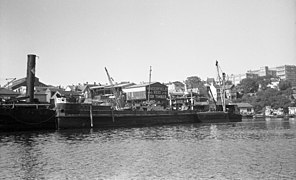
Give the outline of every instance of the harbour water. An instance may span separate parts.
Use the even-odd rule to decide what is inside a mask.
[[[261,120],[246,119],[239,123],[209,124],[192,124],[131,128],[53,131],[46,131],[7,133],[0,133],[0,179],[296,179],[296,119],[277,119]]]

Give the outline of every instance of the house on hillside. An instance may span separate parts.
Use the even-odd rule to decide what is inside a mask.
[[[36,100],[37,98],[39,102],[50,103],[53,95],[58,91],[62,91],[64,90],[59,87],[35,87],[34,97]]]
[[[230,100],[231,101],[235,99],[237,99],[237,90],[235,86],[236,85],[225,85],[225,90],[226,98]]]
[[[237,105],[241,115],[246,116],[253,116],[254,114],[254,108],[251,104],[247,103],[236,103],[236,105]]]
[[[39,87],[35,90],[34,94],[34,98],[37,99],[38,102],[45,103],[52,103],[56,102],[56,99],[62,97],[68,98],[67,99],[67,100],[70,99],[70,101],[74,102],[78,102],[78,101],[82,95],[82,93],[74,91],[65,91],[65,90],[58,87],[52,87],[42,88]]]
[[[59,98],[63,97],[67,99],[68,102],[79,102],[80,98],[82,94],[80,92],[72,91],[66,91],[61,89],[56,91],[55,92],[50,98],[51,103],[52,102],[56,102],[56,99]],[[51,92],[50,90],[47,92]]]

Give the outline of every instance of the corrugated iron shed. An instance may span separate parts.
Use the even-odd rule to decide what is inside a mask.
[[[0,96],[17,96],[21,94],[16,92],[15,92],[11,90],[4,88],[0,88]]]
[[[19,79],[13,82],[11,86],[10,84],[10,88],[13,90],[14,90],[22,86],[26,86],[27,84],[26,85],[27,81],[27,78],[23,78]],[[41,86],[46,87],[47,85],[39,81],[39,78],[35,77],[35,81],[34,86]]]

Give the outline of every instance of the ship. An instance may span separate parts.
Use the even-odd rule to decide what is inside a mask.
[[[94,128],[126,127],[147,126],[159,125],[174,124],[197,123],[214,123],[237,122],[241,122],[242,116],[238,113],[229,110],[228,112],[218,111],[199,112],[195,110],[185,110],[181,111],[177,110],[150,111],[140,110],[133,110],[129,109],[117,110],[112,108],[112,106],[100,105],[96,105],[84,103],[78,103],[68,102],[62,98],[56,104],[56,115],[58,127],[60,129]],[[232,106],[234,110],[235,106]]]
[[[36,102],[34,98],[34,91],[35,71],[36,55],[32,54],[29,54],[27,64],[27,79],[26,96],[19,98],[2,101],[2,99],[0,103],[0,132],[5,132],[35,130],[52,130],[57,129],[56,111],[52,109],[51,104],[45,104]]]
[[[222,106],[215,103],[217,109],[213,111],[200,112],[193,107],[181,110],[173,110],[172,108],[159,110],[159,108],[155,108],[157,105],[149,102],[153,101],[150,97],[166,98],[167,88],[163,88],[160,83],[151,84],[150,77],[146,90],[143,91],[143,96],[147,97],[147,103],[141,104],[141,108],[127,107],[120,106],[119,92],[115,90],[113,80],[110,76],[106,68],[105,68],[111,88],[113,97],[113,104],[109,105],[104,103],[98,104],[91,101],[87,103],[73,102],[68,101],[67,98],[63,97],[56,99],[55,106],[58,129],[94,128],[126,127],[162,125],[171,124],[198,123],[217,123],[240,122],[242,121],[242,117],[239,112],[237,106],[223,103]],[[150,89],[157,89],[156,94]],[[142,87],[138,86],[135,88],[139,89]],[[153,87],[153,85],[158,85],[157,87]]]

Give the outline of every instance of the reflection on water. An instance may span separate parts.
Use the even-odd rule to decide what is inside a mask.
[[[8,134],[0,134],[0,177],[6,179],[296,179],[296,120],[292,119],[287,120],[275,119],[266,121],[247,119],[240,123],[218,124],[196,124],[131,128],[105,129],[41,132],[32,132]]]

